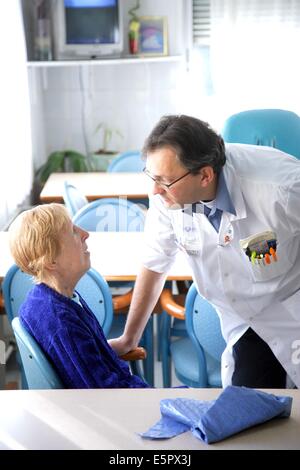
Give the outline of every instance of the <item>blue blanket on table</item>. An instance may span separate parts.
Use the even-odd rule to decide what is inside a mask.
[[[219,441],[248,428],[267,421],[276,417],[280,418],[289,417],[291,412],[292,398],[288,396],[277,396],[245,387],[227,386],[216,400],[206,401],[182,398],[168,399],[161,400],[160,407],[162,418],[146,432],[139,435],[144,438],[160,439],[173,437],[186,431],[191,430],[194,436],[208,444]]]

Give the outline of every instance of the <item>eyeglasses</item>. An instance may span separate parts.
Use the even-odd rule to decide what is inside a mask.
[[[143,171],[146,175],[150,178],[159,186],[166,190],[169,190],[173,185],[181,180],[191,173],[191,171],[189,171],[174,181],[168,184],[162,182],[155,178],[148,172],[146,168],[144,168]]]

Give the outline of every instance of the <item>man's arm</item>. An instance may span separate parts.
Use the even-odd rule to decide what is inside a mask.
[[[123,335],[118,338],[115,338],[108,341],[110,345],[118,355],[124,354],[137,346],[142,335],[148,320],[158,300],[163,288],[166,277],[166,273],[158,273],[143,267],[136,280],[133,296]]]

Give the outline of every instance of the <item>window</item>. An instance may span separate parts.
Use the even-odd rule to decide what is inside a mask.
[[[194,45],[199,46],[208,45],[210,37],[211,17],[211,11],[210,0],[193,0],[193,41]]]

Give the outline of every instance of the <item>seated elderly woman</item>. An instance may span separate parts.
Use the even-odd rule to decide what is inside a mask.
[[[54,366],[66,388],[136,388],[149,387],[138,376],[132,375],[126,362],[120,359],[109,345],[96,318],[84,300],[74,289],[77,283],[90,267],[90,255],[87,244],[88,233],[73,224],[64,206],[59,204],[45,204],[24,212],[16,219],[10,228],[10,248],[16,263],[24,272],[33,275],[36,284],[29,293],[19,312],[21,322],[39,344]]]

